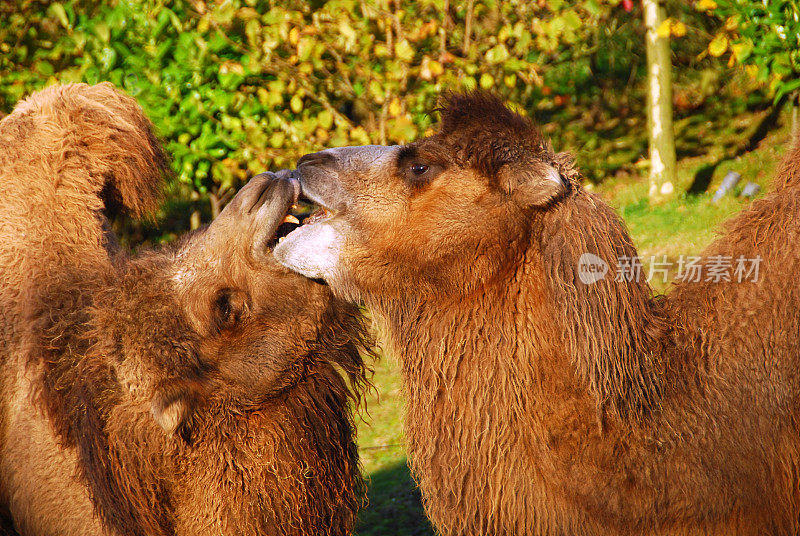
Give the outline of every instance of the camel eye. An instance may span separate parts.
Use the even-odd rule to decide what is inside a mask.
[[[420,176],[424,174],[429,170],[429,166],[422,164],[413,164],[410,169],[413,174],[417,176]]]
[[[232,315],[233,310],[231,305],[229,296],[226,293],[217,299],[217,308],[220,318],[227,321]]]
[[[249,307],[247,294],[244,291],[231,289],[223,289],[218,292],[213,304],[214,314],[214,329],[219,330],[232,327],[238,323]]]

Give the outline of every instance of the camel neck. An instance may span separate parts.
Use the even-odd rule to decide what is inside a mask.
[[[608,493],[617,493],[618,504],[633,504],[642,513],[664,505],[665,497],[655,496],[662,483],[671,473],[658,465],[670,455],[656,452],[663,445],[660,409],[641,414],[618,415],[601,404],[582,377],[571,348],[561,317],[566,316],[540,272],[541,262],[522,263],[512,277],[467,295],[432,301],[412,298],[372,306],[385,323],[389,346],[401,363],[407,397],[406,428],[411,464],[424,489],[440,489],[424,483],[474,479],[475,488],[466,492],[477,502],[490,503],[494,485],[516,490],[521,484],[513,479],[530,479],[538,484],[528,485],[530,509],[544,508],[555,489],[580,499],[574,507],[583,512],[607,510]],[[518,472],[504,477],[503,482],[481,483],[479,475],[465,475],[451,465],[457,460],[465,467],[492,467],[500,457],[520,465]],[[602,514],[612,519],[622,513],[613,509]],[[464,505],[451,504],[453,511]],[[667,440],[668,451],[675,444]],[[448,495],[437,499],[448,502]],[[627,523],[622,518],[612,522]]]

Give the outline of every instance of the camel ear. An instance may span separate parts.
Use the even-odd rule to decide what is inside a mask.
[[[512,196],[524,207],[541,207],[546,205],[557,198],[567,190],[568,182],[553,166],[539,162],[532,164],[524,164],[514,162],[503,165],[498,172],[498,178],[501,189],[506,193]]]
[[[151,402],[151,414],[158,425],[169,435],[179,434],[186,439],[188,435],[188,425],[192,417],[198,396],[198,390],[192,386],[193,382],[175,380],[162,383],[156,390]]]

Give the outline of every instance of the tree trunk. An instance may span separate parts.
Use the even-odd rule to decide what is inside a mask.
[[[212,221],[218,217],[221,211],[221,202],[220,198],[217,194],[216,187],[213,191],[208,194],[211,211],[211,217]]]
[[[444,0],[443,9],[443,14],[442,21],[441,25],[439,29],[440,41],[440,56],[443,56],[447,51],[447,43],[448,33],[450,30],[449,3],[449,0]]]
[[[671,58],[669,37],[659,37],[657,30],[665,19],[665,10],[661,0],[643,0],[644,15],[646,30],[646,51],[648,67],[648,121],[650,161],[649,194],[651,201],[661,201],[673,194],[676,177],[676,159],[672,117],[672,97]]]
[[[474,0],[468,0],[466,11],[465,22],[464,37],[462,51],[464,56],[468,56],[470,47],[472,27],[474,4]]]

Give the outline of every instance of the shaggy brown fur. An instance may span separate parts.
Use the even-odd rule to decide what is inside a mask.
[[[250,181],[211,226],[184,239],[178,246],[131,257],[117,250],[102,210],[112,204],[138,214],[155,207],[167,161],[138,105],[109,86],[72,85],[47,89],[24,101],[0,123],[0,484],[0,509],[21,534],[46,535],[132,534],[149,536],[175,534],[300,535],[345,534],[351,530],[365,490],[359,473],[350,408],[365,380],[360,351],[363,329],[355,308],[332,298],[327,288],[277,267],[266,245],[297,194],[291,182],[264,175]]]
[[[728,232],[703,253],[763,258],[758,282],[680,283],[666,297],[654,298],[647,283],[614,278],[618,258],[637,256],[622,220],[600,199],[582,189],[570,156],[555,153],[532,125],[491,96],[476,94],[445,99],[440,133],[405,147],[331,149],[302,158],[299,167],[304,194],[339,213],[329,220],[300,227],[275,250],[277,259],[307,276],[327,278],[336,293],[366,304],[385,324],[386,341],[402,364],[408,402],[405,422],[412,468],[419,482],[428,514],[442,534],[728,535],[800,533],[800,362],[800,256],[795,249],[800,235],[800,145],[788,155],[778,178],[778,189],[752,205],[728,225]],[[611,271],[602,281],[585,285],[579,278],[579,258],[588,252],[607,261]]]

